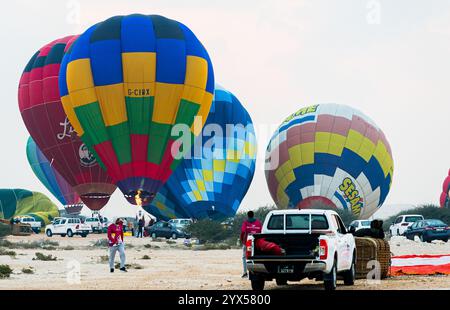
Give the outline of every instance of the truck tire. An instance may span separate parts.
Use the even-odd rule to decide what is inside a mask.
[[[335,258],[331,272],[328,274],[324,274],[324,286],[325,290],[330,291],[332,291],[336,289],[337,275],[337,261]]]
[[[73,237],[74,234],[73,233],[71,229],[67,230],[67,235],[69,238]]]
[[[351,267],[349,270],[344,272],[343,275],[344,280],[344,284],[349,286],[354,284],[356,276],[356,272],[355,263],[356,259],[355,258],[355,254],[353,254],[353,257]]]
[[[251,284],[252,290],[256,291],[260,291],[264,290],[265,282],[266,281],[262,278],[257,276],[253,276],[251,280]]]
[[[87,234],[81,234],[82,239],[83,238],[86,238],[87,236]]]
[[[48,237],[52,237],[53,234],[51,230],[49,228],[46,232],[46,234]]]
[[[62,234],[59,236],[64,237],[66,236],[66,234]]]
[[[152,239],[156,239],[157,237],[156,233],[152,233],[151,235]]]
[[[276,284],[279,286],[283,286],[287,285],[287,281],[288,280],[284,279],[277,278],[276,280]]]
[[[176,240],[177,238],[177,234],[175,233],[172,234],[172,239]]]

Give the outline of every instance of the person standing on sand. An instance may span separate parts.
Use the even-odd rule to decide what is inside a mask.
[[[120,271],[127,272],[125,265],[125,258],[126,260],[125,253],[124,240],[123,225],[123,221],[121,218],[117,218],[114,224],[111,224],[108,228],[107,234],[108,238],[109,250],[109,260],[110,272],[114,272],[114,267],[115,255],[117,251],[119,251],[120,259]]]
[[[246,255],[246,243],[248,236],[253,234],[260,233],[261,233],[262,228],[262,224],[259,220],[254,218],[254,212],[250,210],[247,214],[248,218],[243,223],[241,229],[240,240],[243,246],[243,254],[242,258],[243,264],[243,273],[242,278],[244,278],[248,276],[247,270]]]

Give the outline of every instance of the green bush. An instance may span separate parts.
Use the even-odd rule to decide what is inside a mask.
[[[38,252],[36,252],[35,255],[37,257],[33,258],[33,260],[48,261],[56,261],[57,259],[57,257],[55,257],[50,254],[51,255],[46,255],[42,253]]]
[[[204,219],[191,224],[186,227],[186,231],[199,240],[200,243],[213,242],[220,242],[226,239],[232,237],[233,231],[224,227],[221,223],[208,219]]]
[[[400,212],[397,214],[386,219],[383,224],[383,230],[388,231],[390,227],[397,217],[401,215],[416,214],[422,215],[426,219],[438,219],[442,221],[448,225],[450,224],[450,208],[440,208],[439,206],[432,204],[426,204],[410,210]]]
[[[10,267],[9,265],[0,265],[0,279],[9,278],[10,276],[13,271]]]
[[[22,268],[22,273],[27,274],[33,274],[34,272],[32,268],[33,267],[28,267],[30,268]]]
[[[18,254],[14,251],[6,250],[7,249],[1,248],[0,249],[0,256],[9,256],[14,257]]]

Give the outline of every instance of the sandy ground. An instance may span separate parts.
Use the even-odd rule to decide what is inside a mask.
[[[204,251],[188,249],[179,239],[175,244],[168,244],[166,240],[152,241],[148,238],[140,239],[126,236],[125,241],[128,246],[126,250],[127,263],[142,269],[129,268],[128,274],[118,271],[110,274],[107,262],[101,260],[107,253],[107,248],[92,245],[98,240],[105,238],[105,235],[90,234],[86,239],[76,236],[72,238],[56,236],[49,238],[42,234],[25,237],[10,236],[6,239],[12,242],[28,242],[48,239],[60,243],[56,250],[32,249],[13,249],[18,254],[14,257],[0,255],[0,264],[8,264],[14,271],[9,279],[0,279],[0,289],[157,289],[161,290],[170,289],[212,289],[217,290],[250,289],[250,282],[246,279],[241,279],[242,270],[241,249]],[[377,284],[369,283],[365,280],[358,280],[353,287],[344,286],[338,281],[338,289],[450,289],[450,276],[405,276],[386,279]],[[391,242],[392,251],[395,255],[412,254],[450,254],[450,242],[429,244],[411,241],[396,237]],[[266,289],[322,289],[322,283],[308,280],[279,287],[273,282],[266,283]],[[36,252],[57,256],[57,261],[45,261],[33,260]],[[24,274],[22,268],[32,267],[34,274]],[[150,259],[142,259],[143,255],[148,255]],[[63,249],[70,245],[73,249]]]

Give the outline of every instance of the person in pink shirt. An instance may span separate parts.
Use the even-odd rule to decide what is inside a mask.
[[[262,228],[262,224],[261,223],[258,219],[254,218],[254,212],[250,210],[247,214],[248,219],[244,221],[241,228],[240,240],[243,246],[243,258],[242,256],[243,264],[243,273],[242,278],[244,278],[248,276],[247,270],[246,255],[246,243],[248,236],[254,234],[261,233]]]
[[[124,240],[123,225],[123,221],[121,218],[117,218],[114,224],[111,224],[108,228],[107,234],[109,247],[109,258],[110,272],[114,272],[114,265],[115,255],[117,251],[119,251],[120,259],[120,270],[126,272],[125,263],[125,258],[126,260],[125,253]]]

